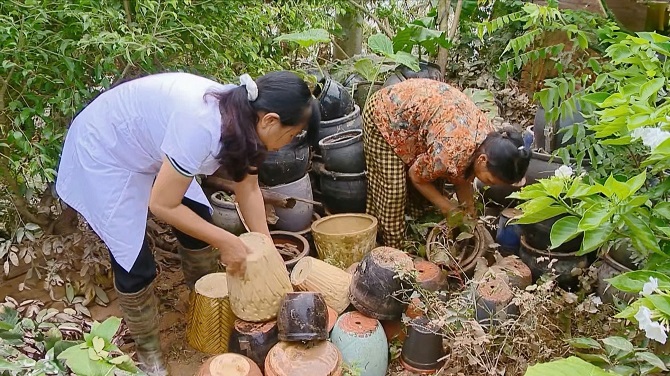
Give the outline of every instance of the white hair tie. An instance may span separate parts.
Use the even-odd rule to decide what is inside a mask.
[[[258,97],[258,88],[255,82],[251,77],[251,76],[247,74],[243,74],[240,78],[240,84],[246,88],[247,92],[247,96],[248,100],[252,102],[256,100]]]

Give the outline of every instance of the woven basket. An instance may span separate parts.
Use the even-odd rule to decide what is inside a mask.
[[[236,318],[232,311],[228,294],[226,273],[214,273],[203,276],[196,282],[194,290],[191,294],[189,308],[187,316],[187,326],[186,335],[188,344],[198,351],[209,354],[220,354],[228,351],[228,343]]]

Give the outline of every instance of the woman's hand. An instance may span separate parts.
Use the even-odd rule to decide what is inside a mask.
[[[220,250],[220,262],[226,266],[226,273],[239,277],[243,277],[246,272],[246,261],[249,251],[245,244],[237,237],[233,236],[229,239],[216,247]]]

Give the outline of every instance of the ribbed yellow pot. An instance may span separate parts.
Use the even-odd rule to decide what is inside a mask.
[[[341,269],[317,259],[307,256],[300,260],[294,267],[291,274],[291,282],[296,289],[302,291],[312,291],[321,293],[324,297],[327,305],[336,311],[339,315],[350,305],[349,294],[349,289],[352,279],[352,275]]]
[[[191,294],[189,308],[187,316],[187,327],[186,334],[189,345],[198,351],[209,354],[218,354],[227,352],[229,339],[232,332],[235,319],[231,306],[229,298],[226,273],[213,273],[204,276],[196,282],[194,290]]]

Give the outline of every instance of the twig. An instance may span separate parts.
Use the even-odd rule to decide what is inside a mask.
[[[383,23],[380,19],[370,12],[367,8],[353,0],[349,0],[349,3],[361,11],[366,15],[372,19],[379,27],[389,38],[393,38],[393,33],[388,26]]]

